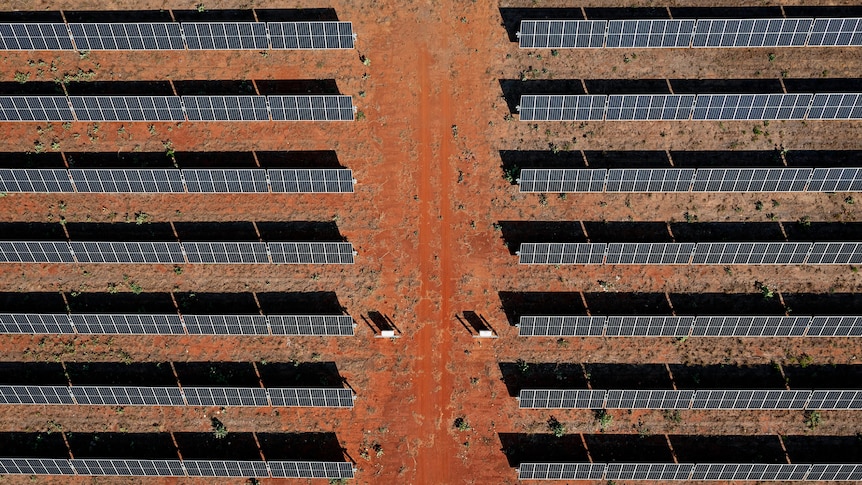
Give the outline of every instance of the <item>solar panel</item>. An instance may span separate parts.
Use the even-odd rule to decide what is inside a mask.
[[[6,50],[74,50],[66,25],[62,23],[0,23],[0,46]]]
[[[807,119],[862,119],[862,94],[852,93],[824,93],[822,94],[814,94],[812,99],[810,108],[807,115]]]
[[[172,314],[70,314],[68,317],[74,327],[76,334],[117,334],[140,335],[182,335],[186,333],[179,316]]]
[[[605,119],[609,121],[632,120],[686,120],[691,118],[691,110],[695,100],[695,95],[691,94],[678,95],[662,94],[624,94],[608,96],[608,107]]]
[[[812,171],[810,168],[778,168],[774,169],[760,168],[734,168],[730,169],[698,169],[694,179],[692,191],[703,192],[800,192],[805,191]]]
[[[57,241],[0,241],[0,262],[8,262],[15,263],[19,262],[32,263],[71,263],[75,261],[68,243]]]
[[[354,36],[351,22],[269,22],[267,24],[270,42],[273,49],[354,49]]]
[[[73,334],[75,331],[69,320],[68,314],[37,314],[15,313],[0,313],[0,333],[9,334]]]
[[[267,326],[267,317],[260,315],[183,315],[182,319],[189,334],[192,335],[269,335],[270,332]]]
[[[691,472],[693,465],[687,464],[636,463],[608,463],[605,473],[605,477],[609,480],[686,480]]]
[[[182,100],[186,115],[189,121],[266,121],[270,119],[265,96],[183,96]]]
[[[176,96],[68,96],[77,121],[185,121],[181,98]]]
[[[804,119],[806,115],[813,96],[812,94],[714,94],[712,95],[697,95],[692,119],[697,120],[791,120]]]
[[[182,242],[182,248],[189,263],[224,264],[254,264],[269,263],[266,244],[261,242]]]
[[[691,409],[712,409],[716,410],[739,409],[769,410],[773,409],[788,410],[799,410],[806,409],[806,403],[811,395],[811,391],[765,390],[697,390],[692,401]]]
[[[193,406],[269,406],[269,402],[265,388],[231,388],[227,387],[223,388],[207,387],[183,387],[182,391],[188,405]]]
[[[856,464],[812,464],[805,479],[807,480],[828,481],[835,481],[862,480],[862,465]]]
[[[267,391],[273,406],[292,407],[337,407],[352,408],[354,404],[354,398],[353,391],[349,389],[329,388],[331,389],[315,388],[268,388]]]
[[[68,459],[32,458],[5,458],[0,458],[0,473],[5,474],[46,475],[74,475],[75,473],[71,467]]]
[[[183,394],[184,390],[176,387],[139,387],[117,386],[75,386],[67,388],[73,397],[77,405],[98,405],[123,406],[127,405],[144,406],[184,406]]]
[[[272,478],[322,478],[337,479],[341,478],[348,479],[354,478],[354,472],[352,463],[346,462],[303,462],[281,461],[267,461]]]
[[[184,263],[185,259],[180,244],[173,242],[73,242],[68,243],[78,263]]]
[[[829,243],[813,243],[805,264],[813,265],[828,264],[858,264],[862,263],[862,244],[853,242],[833,242]]]
[[[605,409],[605,404],[606,391],[602,390],[585,390],[521,390],[518,397],[519,403],[519,408],[524,409],[532,408],[539,409]]]
[[[75,192],[67,171],[60,169],[0,169],[0,192],[10,193],[11,192],[31,192],[48,193]]]
[[[273,263],[278,264],[354,264],[353,243],[329,242],[325,243],[319,242],[269,242],[268,244]]]
[[[697,243],[692,259],[691,264],[756,264],[760,265],[771,264],[804,264],[812,243],[777,243]]]
[[[182,23],[181,26],[188,50],[266,49],[270,46],[266,30],[266,24],[258,22],[228,22],[224,23]]]
[[[696,20],[609,20],[608,24],[607,39],[607,48],[625,48],[646,47],[653,48],[690,47],[695,26]]]
[[[807,191],[812,192],[829,192],[852,191],[862,191],[862,168],[814,168],[810,178]]]
[[[603,169],[522,169],[518,181],[520,192],[540,192],[563,193],[586,192],[603,192],[607,171]]]
[[[862,46],[862,18],[819,18],[814,20],[807,43],[808,46]]]
[[[269,169],[267,172],[272,190],[272,192],[297,193],[350,193],[354,192],[353,170],[345,169]]]
[[[268,315],[268,321],[272,335],[317,336],[354,336],[354,323],[352,317],[347,315]]]
[[[661,264],[665,265],[672,264],[689,264],[695,243],[609,243],[605,264]]]
[[[862,336],[862,317],[854,316],[813,316],[806,333],[806,336],[815,337],[835,337]]]
[[[638,336],[647,337],[686,337],[690,335],[695,317],[689,316],[636,316],[611,316],[607,317],[605,336],[626,337]]]
[[[67,387],[59,386],[14,386],[0,385],[0,403],[7,404],[14,404],[18,405],[23,404],[49,405],[74,404],[74,402]]]
[[[603,479],[607,465],[603,463],[523,463],[518,466],[518,480],[599,480]]]
[[[521,95],[518,107],[520,121],[576,121],[603,120],[608,96],[600,95]]]
[[[605,20],[521,20],[520,29],[517,34],[520,48],[599,48],[603,47],[607,24]]]
[[[70,23],[69,28],[76,47],[80,51],[103,50],[181,50],[185,49],[179,23]]]
[[[518,324],[520,336],[600,336],[603,334],[606,317],[590,316],[521,316]]]
[[[182,174],[187,190],[192,193],[263,193],[270,192],[267,183],[266,170],[260,169],[183,169]]]
[[[820,390],[816,391],[812,391],[811,396],[807,404],[807,409],[828,410],[855,410],[862,409],[862,391],[856,390]]]
[[[277,121],[354,121],[354,107],[350,96],[323,95],[315,96],[268,96],[272,120]]]
[[[70,169],[67,178],[70,176],[74,184],[74,191],[81,193],[180,193],[185,191],[180,171],[175,169]]]
[[[580,264],[602,264],[607,248],[607,244],[601,243],[521,243],[518,253],[519,259],[519,264],[540,264],[545,265]]]
[[[797,47],[805,45],[814,20],[810,18],[789,19],[698,19],[692,43],[692,47]]]
[[[695,169],[609,169],[608,174],[606,192],[687,192],[691,190],[692,181],[695,175]]]
[[[803,336],[812,317],[803,316],[696,316],[693,326],[692,336],[746,337],[790,337]]]
[[[0,121],[75,121],[67,98],[63,96],[0,96]]]

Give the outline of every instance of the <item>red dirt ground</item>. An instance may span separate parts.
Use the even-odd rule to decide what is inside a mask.
[[[161,151],[168,139],[177,151],[336,150],[341,164],[354,170],[359,185],[354,195],[9,195],[0,199],[1,221],[123,222],[144,211],[152,221],[251,221],[334,220],[360,254],[352,267],[188,266],[180,276],[168,266],[6,264],[0,268],[0,291],[103,291],[127,275],[147,291],[250,292],[334,291],[359,324],[355,338],[69,337],[5,337],[0,356],[3,361],[312,361],[334,361],[359,396],[355,410],[229,409],[219,417],[232,432],[334,431],[359,470],[355,482],[381,484],[516,483],[515,474],[503,455],[498,433],[548,432],[544,412],[520,411],[502,383],[498,362],[707,363],[790,363],[806,353],[817,363],[857,364],[862,344],[844,339],[772,339],[648,340],[572,339],[565,349],[553,339],[518,339],[501,308],[497,291],[604,291],[598,281],[612,282],[608,291],[708,292],[753,293],[755,280],[784,292],[859,292],[861,276],[845,267],[681,267],[525,268],[510,255],[493,224],[504,220],[593,221],[681,221],[687,211],[703,221],[767,221],[755,202],[775,200],[774,218],[790,225],[805,215],[813,221],[859,221],[858,209],[844,202],[846,194],[770,195],[582,195],[565,198],[524,195],[503,179],[498,150],[547,150],[549,144],[572,143],[575,150],[683,150],[860,149],[860,122],[772,122],[763,136],[752,137],[753,122],[548,124],[538,127],[504,119],[508,112],[498,82],[537,69],[536,78],[560,79],[705,78],[778,78],[788,68],[791,77],[859,77],[862,59],[854,49],[781,49],[770,63],[768,49],[704,50],[565,51],[538,59],[509,42],[496,4],[482,1],[272,2],[205,1],[206,8],[334,8],[340,19],[354,22],[358,49],[346,52],[269,52],[92,53],[84,60],[75,53],[3,53],[0,57],[0,80],[12,81],[16,72],[30,72],[32,81],[92,68],[97,80],[336,79],[342,93],[351,94],[366,119],[350,123],[155,123],[155,136],[145,123],[4,124],[0,151],[19,152],[57,141],[62,151]],[[3,407],[0,431],[44,431],[58,424],[66,431],[210,431],[209,418],[219,409],[127,408],[121,414],[108,407]],[[684,412],[681,423],[671,423],[659,412],[614,412],[609,433],[637,433],[643,426],[656,434],[807,434],[800,412]],[[193,1],[11,0],[6,10],[193,8]],[[854,435],[862,425],[852,412],[824,412],[818,435]],[[474,339],[454,317],[468,309],[486,317],[500,338],[492,341]],[[372,310],[390,316],[402,333],[397,340],[376,339],[360,318]],[[207,479],[146,479],[36,478],[35,483],[212,483]],[[571,433],[595,433],[599,429],[589,410],[554,413]],[[566,6],[566,2],[524,1],[501,5],[525,7]],[[452,425],[456,417],[464,417],[472,429],[458,432]],[[359,456],[377,442],[383,455]],[[2,483],[31,483],[30,477],[6,477]],[[616,3],[593,0],[583,6],[620,6]]]

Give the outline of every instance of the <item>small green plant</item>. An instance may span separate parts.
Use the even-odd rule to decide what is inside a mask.
[[[755,209],[758,211],[762,211],[764,206],[763,202],[761,201],[756,201],[755,204]]]
[[[555,49],[551,50],[551,55],[552,57],[556,57],[559,56],[559,51]]]
[[[762,282],[756,281],[754,285],[757,290],[760,291],[764,299],[770,299],[774,297],[774,290],[772,289]]]
[[[365,55],[361,55],[360,58],[360,60],[364,66],[370,66],[371,62],[369,58],[368,59]]]
[[[39,141],[35,141],[33,148],[33,152],[37,154],[42,153],[45,151],[45,145]]]
[[[141,225],[149,221],[150,216],[146,213],[145,212],[135,213],[135,222],[137,225]]]
[[[358,94],[358,96],[362,98],[366,97],[366,91],[359,91]]]
[[[763,134],[763,132],[758,126],[754,126],[752,129],[752,132],[754,136],[758,136]]]
[[[375,443],[372,447],[372,448],[375,452],[376,456],[379,457],[383,456],[384,454],[382,446],[378,443]]]
[[[364,120],[366,117],[363,111],[360,110],[356,112],[355,117],[355,118],[357,121]]]
[[[844,200],[845,203],[851,205],[853,205],[855,202],[854,198],[851,196],[847,196]]]
[[[693,223],[698,222],[698,217],[696,214],[692,214],[689,212],[685,212],[684,214],[684,218],[687,223]]]
[[[529,370],[529,364],[525,361],[522,359],[518,359],[515,363],[518,369],[521,373],[527,373]]]
[[[215,417],[211,417],[211,426],[213,430],[214,436],[218,439],[225,439],[228,435],[228,430],[224,424],[220,420]]]
[[[200,13],[204,13],[206,10],[205,4],[201,3],[195,6],[197,12]]]
[[[593,412],[594,413],[595,420],[599,425],[601,431],[606,431],[612,422],[613,418],[605,409],[600,409]]]
[[[542,206],[546,206],[548,205],[548,201],[546,196],[544,193],[540,193],[538,198],[539,202]]]
[[[14,76],[15,81],[21,84],[25,84],[29,79],[31,74],[22,72],[16,72]]]
[[[516,183],[516,182],[520,175],[520,169],[517,165],[513,165],[509,167],[504,167],[504,177],[506,181],[512,184]]]
[[[799,226],[807,228],[811,226],[811,221],[809,216],[803,216],[798,220]]]
[[[565,435],[566,431],[565,426],[561,423],[552,415],[547,422],[549,428],[555,437],[559,438]]]
[[[803,354],[799,356],[796,359],[800,366],[800,367],[805,368],[812,364],[813,362],[813,357],[807,354]]]
[[[157,133],[155,126],[152,124],[151,123],[148,127],[148,132],[152,135],[156,135]]]
[[[143,290],[142,286],[133,281],[127,283],[130,289],[135,295],[140,295],[143,291]]]
[[[107,292],[111,294],[115,294],[119,292],[118,287],[115,283],[109,283],[107,286]]]
[[[163,142],[163,146],[165,150],[165,154],[168,158],[175,159],[175,150],[171,141],[169,140]]]
[[[562,338],[558,338],[556,342],[559,347],[562,348],[568,348],[569,346],[569,341],[561,337]]]
[[[457,430],[462,431],[467,431],[471,430],[471,428],[468,423],[465,417],[459,417],[454,420],[454,426]]]
[[[179,276],[179,275],[183,274],[183,268],[180,266],[174,266],[173,270],[174,274]]]
[[[806,411],[804,415],[804,423],[809,430],[814,430],[821,424],[822,418],[821,414],[817,411]]]
[[[51,149],[54,151],[59,151],[61,147],[60,143],[57,141],[53,141],[51,144]]]
[[[681,423],[682,419],[681,414],[679,410],[665,410],[663,413],[664,418],[668,421],[672,423],[677,424]]]
[[[776,55],[773,53],[769,53],[768,56],[768,61],[770,62],[774,62],[776,58]]]
[[[452,124],[454,125],[451,125],[451,130],[453,138],[457,138],[458,136],[458,127],[456,124]]]

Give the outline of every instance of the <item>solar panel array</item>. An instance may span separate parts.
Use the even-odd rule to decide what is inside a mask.
[[[520,48],[684,48],[747,47],[862,46],[862,18],[762,18],[756,19],[607,20],[522,20],[518,34]]]
[[[200,335],[343,336],[354,336],[354,322],[350,315],[190,315],[168,314],[58,314],[0,313],[0,334],[113,334],[136,335]]]
[[[782,242],[732,242],[710,243],[520,243],[519,264],[548,265],[624,264],[647,265],[659,264],[666,265],[791,265],[862,264],[862,242],[816,242],[812,243]]]
[[[517,107],[521,121],[682,120],[811,120],[862,119],[862,93],[791,93],[787,94],[761,94],[629,95],[522,95]]]
[[[624,390],[620,389],[604,390],[548,390],[527,389],[519,391],[519,408],[544,409],[680,409],[719,410],[737,409],[760,410],[855,410],[862,409],[862,391],[854,390],[654,390]]]
[[[641,337],[857,337],[862,336],[862,316],[634,316],[617,315],[613,316],[521,316],[518,324],[520,336]]]
[[[353,463],[345,462],[277,461],[194,460],[111,459],[61,459],[39,458],[4,458],[0,459],[0,475],[68,475],[91,476],[152,476],[175,477],[209,477],[306,478],[349,479],[354,477]]]
[[[79,405],[186,406],[320,407],[353,407],[353,391],[349,389],[331,388],[244,388],[222,387],[149,387],[109,386],[22,386],[0,385],[0,403],[20,405],[58,405],[62,404]]]
[[[754,463],[735,464],[715,463],[528,463],[521,463],[518,469],[518,479],[524,480],[671,480],[778,481],[845,481],[862,480],[862,464],[776,464]]]
[[[307,22],[218,22],[164,23],[0,23],[0,48],[7,50],[165,50],[312,49],[353,49],[355,38],[351,22],[325,21]]]
[[[0,263],[6,262],[15,263],[28,262],[59,263],[157,263],[255,264],[353,264],[355,256],[352,243],[338,242],[127,242],[73,242],[51,241],[0,241]]]
[[[275,96],[67,96],[0,96],[0,121],[217,121],[354,121],[354,108],[351,95],[279,95]]]
[[[703,169],[683,168],[654,168],[650,169],[522,169],[518,181],[520,192],[582,193],[591,192],[655,192],[659,193],[674,192],[817,192],[862,191],[862,168],[707,168]]]
[[[350,169],[144,169],[0,169],[0,192],[81,193],[267,193],[353,193],[355,180]]]

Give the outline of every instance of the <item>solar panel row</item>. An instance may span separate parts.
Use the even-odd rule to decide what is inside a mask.
[[[816,192],[862,191],[862,168],[730,168],[712,169],[656,168],[645,169],[522,169],[518,181],[520,192],[582,193],[587,192]]]
[[[0,96],[0,121],[209,121],[353,121],[355,109],[350,95],[273,95],[269,96],[63,96]]]
[[[355,477],[352,463],[344,462],[258,461],[212,460],[162,460],[140,459],[70,459],[26,458],[4,458],[0,459],[0,475],[70,475],[93,476],[153,476],[176,477],[213,477],[310,478],[347,479]]]
[[[788,94],[761,94],[629,95],[522,95],[517,107],[521,121],[582,121],[663,120],[815,120],[862,119],[862,93],[792,93]]]
[[[166,263],[179,264],[183,263],[254,264],[353,264],[355,255],[352,243],[336,242],[134,242],[72,242],[50,241],[0,241],[0,262],[23,263]]]
[[[642,337],[857,337],[862,336],[862,316],[633,316],[521,316],[518,324],[520,336]]]
[[[560,390],[527,389],[519,391],[519,408],[552,409],[696,409],[717,410],[738,409],[761,410],[855,410],[862,409],[862,391],[854,390],[649,390],[625,390],[621,389],[603,390]]]
[[[56,314],[0,313],[0,334],[84,334],[163,335],[233,335],[354,336],[354,322],[350,315],[191,315],[165,314]]]
[[[520,264],[546,265],[563,265],[612,264],[635,265],[790,265],[862,264],[862,242],[815,242],[811,243],[781,242],[736,242],[704,243],[521,243],[518,253]]]
[[[168,50],[303,49],[353,49],[355,38],[351,22],[323,21],[306,22],[216,22],[168,23],[0,23],[0,49],[11,50]]]
[[[353,172],[347,169],[145,169],[0,169],[0,192],[122,193],[333,193],[353,193],[354,187]]]
[[[841,481],[862,479],[862,464],[773,464],[757,463],[735,464],[713,463],[530,463],[521,463],[518,469],[518,479],[523,480],[711,480],[770,481]]]
[[[218,387],[139,387],[117,386],[24,386],[0,385],[0,404],[31,405],[98,405],[165,406],[243,406],[266,407],[353,407],[353,393],[351,389],[329,388],[240,388]]]
[[[518,34],[520,48],[680,48],[751,47],[789,47],[862,46],[862,18],[761,18],[757,19],[607,20],[522,20]]]

